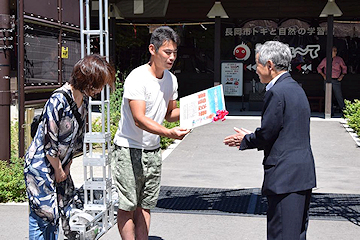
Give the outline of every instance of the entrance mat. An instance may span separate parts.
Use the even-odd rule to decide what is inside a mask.
[[[266,216],[267,202],[266,197],[262,196],[260,188],[244,189],[229,189],[207,188],[179,187],[167,186],[162,186],[160,191],[158,203],[153,212],[173,212],[197,214],[239,215],[251,215]],[[343,194],[321,193],[313,193],[310,206],[310,218],[322,219],[347,220],[355,224],[360,225],[360,194]]]

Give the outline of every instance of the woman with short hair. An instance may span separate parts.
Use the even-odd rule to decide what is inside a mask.
[[[25,156],[24,173],[27,193],[29,200],[30,211],[29,216],[29,240],[38,239],[50,240],[57,239],[59,216],[69,216],[70,208],[67,206],[71,199],[64,198],[63,193],[74,191],[74,187],[70,172],[70,168],[74,153],[82,150],[85,130],[85,125],[88,108],[88,97],[93,97],[100,92],[106,84],[113,86],[115,78],[115,69],[106,61],[105,57],[98,55],[88,55],[78,61],[74,67],[69,82],[65,84],[53,93],[50,98],[46,103],[43,110],[43,114],[36,133]],[[70,97],[68,102],[66,94]],[[71,106],[72,102],[76,103]]]

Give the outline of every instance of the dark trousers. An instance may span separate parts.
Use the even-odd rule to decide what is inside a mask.
[[[292,193],[277,195],[268,195],[267,198],[268,202],[267,221],[267,240],[306,240],[306,233],[308,225],[309,211],[310,202],[312,190],[310,188],[309,190]]]
[[[335,98],[341,110],[342,111],[345,106],[343,97],[342,92],[341,85],[341,81],[339,81],[336,79],[332,79],[331,84],[332,82],[332,91],[333,95],[332,98],[333,100]],[[326,91],[326,80],[324,83],[324,91]],[[334,113],[333,104],[332,105],[332,110],[331,108],[332,113]]]
[[[336,79],[332,79],[332,88],[334,96],[335,97],[338,104],[341,110],[342,111],[345,105],[344,106],[344,102],[342,94],[341,86],[341,82]]]

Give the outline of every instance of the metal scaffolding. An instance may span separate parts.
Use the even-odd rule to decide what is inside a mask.
[[[85,133],[83,151],[84,181],[84,211],[80,212],[73,212],[71,218],[74,222],[70,221],[71,231],[78,231],[80,235],[80,239],[87,239],[89,235],[93,236],[97,239],[110,229],[115,224],[114,211],[114,202],[112,198],[112,186],[111,169],[109,156],[110,152],[111,135],[110,128],[110,88],[108,85],[101,91],[101,100],[89,99],[88,120],[89,124],[88,131]],[[90,0],[80,0],[80,28],[81,50],[81,58],[92,53],[91,42],[94,37],[99,39],[99,53],[109,61],[109,35],[108,12],[108,0],[99,0],[99,4],[98,8],[99,14],[99,29],[94,30],[90,28]],[[93,106],[98,106],[101,112],[101,131],[97,132],[93,131],[92,122]],[[101,145],[101,151],[93,147]],[[79,221],[79,217],[87,220],[85,221]]]

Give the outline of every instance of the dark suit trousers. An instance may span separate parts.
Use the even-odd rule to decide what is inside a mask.
[[[270,195],[266,196],[268,201],[267,222],[267,240],[306,240],[306,233],[308,224],[309,210],[312,189],[309,190],[292,193],[277,195]]]

